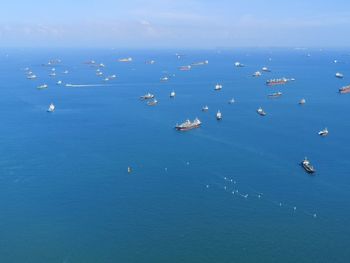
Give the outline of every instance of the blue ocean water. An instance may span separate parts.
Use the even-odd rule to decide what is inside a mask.
[[[350,222],[350,144],[348,137],[350,130],[350,95],[337,94],[338,88],[350,83],[350,50],[243,49],[229,50],[184,50],[182,59],[177,59],[173,50],[137,50],[67,49],[1,49],[0,54],[0,209],[0,262],[28,263],[55,262],[59,263],[94,262],[350,262]],[[117,74],[117,79],[109,81],[105,86],[72,88],[55,85],[57,80],[74,84],[105,84],[95,73],[96,69],[83,63],[91,59],[106,65],[102,70],[106,75]],[[186,132],[177,132],[173,128],[176,123],[197,117],[203,122],[202,127]],[[264,84],[267,79],[286,76],[297,80],[284,86],[269,88]],[[317,169],[315,176],[310,176],[298,165],[306,155]],[[159,101],[158,106],[150,107],[137,98],[148,92],[154,93]],[[56,78],[48,77],[51,67],[41,66],[52,58],[61,58],[63,62],[56,66]],[[208,59],[210,64],[180,72],[176,67]],[[251,74],[267,65],[272,71],[254,79]],[[37,80],[26,80],[24,67],[29,67],[38,76]],[[277,99],[268,99],[267,94],[282,90],[283,96]],[[327,126],[331,134],[324,138],[317,135],[318,131]],[[117,58],[133,56],[133,63],[118,63]],[[266,117],[257,116],[256,110],[261,105],[267,113]],[[57,106],[54,113],[45,112],[51,101]],[[214,115],[219,108],[224,120],[217,122]],[[171,75],[170,81],[163,83],[158,80],[165,75]],[[50,87],[44,91],[35,88],[46,82]],[[214,91],[215,83],[222,83],[223,89],[219,92]],[[233,67],[235,60],[245,64],[242,68]],[[344,73],[344,80],[333,76],[338,71]],[[169,99],[169,93],[176,90],[176,99]],[[151,66],[144,62],[152,58],[157,62]],[[303,107],[297,104],[302,97],[307,101]],[[201,107],[208,104],[209,112],[201,112]],[[134,168],[132,174],[127,173],[127,166]],[[233,96],[236,102],[232,105],[227,103]],[[66,68],[70,74],[61,74]]]

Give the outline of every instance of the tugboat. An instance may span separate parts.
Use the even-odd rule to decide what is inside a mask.
[[[176,94],[175,91],[172,91],[170,94],[170,98],[175,98]]]
[[[257,113],[262,116],[265,116],[266,114],[266,113],[260,106],[257,110]]]
[[[147,102],[147,105],[150,106],[154,106],[159,102],[155,99],[152,100]]]
[[[46,111],[49,112],[54,112],[55,108],[54,104],[52,102],[49,106],[48,110]]]
[[[154,95],[150,93],[148,93],[140,97],[141,100],[153,99],[154,97]]]
[[[222,119],[222,115],[219,109],[216,114],[216,118],[217,120],[221,120]]]
[[[340,78],[340,79],[344,77],[342,73],[337,72],[335,75],[336,78]]]
[[[328,133],[329,133],[327,128],[325,128],[317,133],[319,134],[319,135],[324,137],[328,135]]]
[[[274,92],[276,93],[268,94],[268,97],[273,98],[279,97],[282,96],[282,92]]]
[[[222,85],[220,84],[216,84],[214,90],[217,91],[218,91],[222,89]]]
[[[184,122],[180,124],[176,124],[175,129],[181,131],[185,131],[190,130],[195,128],[199,128],[201,124],[201,121],[197,118],[192,122],[189,120],[188,119]]]
[[[203,108],[202,106],[202,111],[205,112],[209,110],[209,108],[206,104]]]
[[[303,161],[302,160],[301,164],[305,170],[306,172],[311,174],[315,172],[316,171],[312,165],[306,157],[305,157]]]
[[[299,101],[299,105],[304,105],[306,102],[307,101],[303,98]]]

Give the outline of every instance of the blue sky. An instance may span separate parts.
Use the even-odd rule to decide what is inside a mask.
[[[81,46],[90,47],[131,47],[138,48],[179,47],[184,48],[249,47],[283,46],[294,47],[346,47],[350,45],[350,1],[346,0],[321,1],[311,0],[296,0],[292,1],[274,0],[246,0],[242,1],[230,0],[129,0],[75,0],[45,1],[41,0],[23,1],[9,1],[4,0],[1,4],[0,15],[0,46],[28,46],[77,47]]]

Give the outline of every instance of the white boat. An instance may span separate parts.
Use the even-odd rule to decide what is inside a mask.
[[[306,103],[306,101],[303,97],[299,102],[300,105],[302,105]]]
[[[260,106],[257,110],[257,113],[262,116],[265,116],[266,114],[266,113]]]
[[[209,107],[206,105],[202,107],[202,111],[204,111],[204,112],[209,110]]]
[[[51,77],[55,77],[56,75],[56,73],[54,72],[52,72],[48,75]]]
[[[175,91],[172,91],[170,94],[170,98],[174,98],[176,95]]]
[[[263,74],[259,71],[256,71],[253,75],[253,77],[259,77]]]
[[[234,98],[232,98],[227,102],[230,104],[234,104],[235,102]]]
[[[68,70],[64,70],[63,73],[64,74],[68,74],[70,72]]]
[[[343,78],[345,76],[341,73],[337,72],[335,75],[335,77],[339,78]]]
[[[262,67],[262,71],[265,72],[271,72],[271,70],[266,67]]]
[[[155,60],[149,60],[144,63],[149,64],[151,65],[155,63]]]
[[[62,83],[62,81],[60,80],[56,82],[57,85],[61,85]]]
[[[39,86],[38,85],[37,89],[44,89],[48,88],[48,85],[46,84],[44,84]]]
[[[97,66],[101,67],[105,67],[106,66],[102,63],[101,63]]]
[[[234,65],[236,66],[234,67],[243,67],[245,66],[241,63],[237,61],[237,63],[236,61]]]
[[[166,77],[162,77],[160,80],[160,81],[165,82],[169,80],[169,77],[165,76]]]
[[[329,133],[327,128],[325,128],[317,133],[321,136],[327,136],[328,134]]]
[[[222,114],[219,109],[216,114],[216,118],[217,120],[221,120],[222,118]]]
[[[100,71],[97,71],[96,74],[98,76],[102,76],[104,74]]]
[[[48,112],[54,112],[55,108],[55,106],[52,102],[49,106],[49,107],[47,111]]]
[[[220,84],[216,84],[214,90],[216,90],[217,91],[222,89],[222,85]]]

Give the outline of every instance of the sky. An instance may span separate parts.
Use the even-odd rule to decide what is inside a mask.
[[[11,0],[2,0],[0,11],[0,47],[104,47],[127,48],[200,48],[235,47],[350,47],[350,0],[245,0],[241,1],[231,0],[76,0]]]

